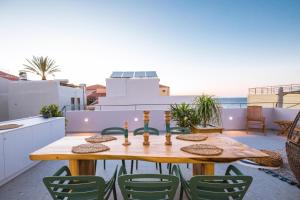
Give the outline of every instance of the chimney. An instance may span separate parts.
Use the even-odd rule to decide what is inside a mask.
[[[23,81],[27,81],[27,75],[26,71],[22,70],[20,70],[19,73],[19,79]]]

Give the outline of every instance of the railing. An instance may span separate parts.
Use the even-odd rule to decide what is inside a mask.
[[[84,105],[68,105],[64,106],[62,110],[64,114],[65,115],[67,111],[78,111],[82,110],[99,111],[105,111],[130,110],[134,110],[132,111],[141,110],[169,110],[172,104],[125,104],[121,105],[94,105],[90,106]],[[231,102],[225,102],[227,103],[222,103],[220,104],[222,108],[245,108],[248,106],[255,105],[259,105],[268,108],[276,108],[277,106],[277,102],[255,102],[247,103],[243,102],[241,103],[235,102],[229,103]],[[299,109],[300,107],[300,103],[284,103],[282,108],[292,108]],[[195,106],[197,104],[188,104],[191,106]]]
[[[289,85],[283,85],[271,86],[263,87],[249,88],[249,94],[261,95],[266,94],[278,94],[279,88],[283,87],[283,92],[286,93],[300,92],[300,84],[291,84]]]

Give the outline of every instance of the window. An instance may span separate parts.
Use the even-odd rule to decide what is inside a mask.
[[[71,99],[71,110],[75,110],[75,98],[73,96]]]

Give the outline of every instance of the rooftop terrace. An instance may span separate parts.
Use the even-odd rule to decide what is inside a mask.
[[[30,199],[41,200],[50,200],[51,198],[42,182],[43,177],[52,175],[54,172],[62,166],[69,164],[64,161],[44,161],[22,174],[0,188],[0,200],[26,200]],[[240,163],[234,163],[243,173],[254,177],[254,180],[244,199],[249,200],[262,200],[266,199],[271,200],[276,200],[280,199],[291,200],[300,199],[300,189],[276,178],[257,169],[239,164]],[[270,131],[267,132],[267,137],[258,132],[252,132],[249,134],[243,131],[227,131],[223,134],[257,149],[267,149],[276,150],[284,152],[286,138],[281,136],[277,136],[276,132]],[[119,161],[107,161],[107,167],[105,171],[103,168],[102,161],[100,161],[97,167],[97,175],[108,178],[112,173],[112,171],[116,165],[120,166],[121,162]],[[134,173],[158,173],[154,166],[154,163],[144,162],[140,162],[139,169]],[[228,164],[216,164],[216,174],[223,175]],[[187,168],[185,164],[181,164],[181,168],[185,177],[189,178],[191,175],[191,167]],[[168,173],[166,166],[166,164],[163,164],[163,172]],[[117,192],[118,199],[122,199],[119,189]],[[80,135],[90,135],[94,133],[80,133]],[[175,199],[178,199],[179,194],[178,192]],[[129,166],[129,161],[127,161],[127,169]]]

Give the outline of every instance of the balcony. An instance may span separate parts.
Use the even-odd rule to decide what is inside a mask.
[[[298,110],[289,109],[267,108],[263,110],[266,121],[267,134],[264,135],[259,132],[253,131],[248,134],[244,131],[245,125],[246,109],[242,108],[230,108],[222,110],[222,123],[225,130],[223,136],[229,137],[256,149],[267,149],[277,151],[281,151],[284,159],[285,165],[288,165],[286,160],[285,147],[286,137],[277,135],[277,131],[278,127],[272,121],[282,119],[293,120]],[[72,136],[85,135],[83,136],[93,135],[106,127],[117,126],[122,126],[126,119],[129,123],[129,130],[131,131],[136,128],[143,126],[143,116],[141,110],[106,111],[88,111],[83,110],[79,111],[66,111],[66,118],[68,118],[67,135]],[[42,182],[42,178],[46,176],[50,176],[63,165],[68,165],[68,161],[42,161],[16,177],[12,180],[0,187],[1,199],[16,199],[20,200],[37,199],[50,200],[51,198],[48,192]],[[231,163],[239,168],[244,174],[252,176],[254,180],[244,199],[248,200],[253,199],[259,200],[260,199],[300,199],[300,189],[296,186],[290,184],[260,170],[254,167],[250,167],[240,162]],[[97,175],[107,178],[111,176],[116,165],[121,165],[120,161],[107,160],[106,163],[106,170],[104,170],[102,161],[98,161],[96,172]],[[163,110],[151,110],[151,116],[150,125],[155,127],[162,131],[164,130]],[[134,173],[160,173],[155,169],[155,163],[140,161],[138,170],[134,170]],[[187,168],[186,164],[180,164],[183,173],[186,178],[190,178],[192,174],[192,165]],[[228,164],[216,164],[215,175],[223,175]],[[163,173],[168,173],[167,165],[163,163]],[[119,189],[117,189],[118,199],[122,199]],[[128,171],[130,167],[130,161],[126,161]],[[32,151],[38,149],[41,145],[36,144],[36,147]],[[175,199],[179,198],[179,189],[178,191]],[[284,175],[290,179],[290,173]],[[53,138],[47,142],[50,143],[55,138]],[[53,134],[49,130],[47,134]],[[45,127],[42,131],[46,131]],[[292,176],[291,180],[295,180]]]

